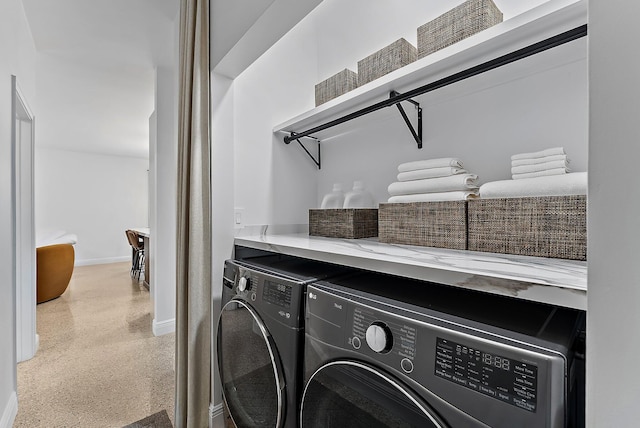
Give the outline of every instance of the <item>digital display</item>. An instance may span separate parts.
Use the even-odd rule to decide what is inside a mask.
[[[271,303],[286,309],[290,308],[291,304],[291,287],[280,283],[265,280],[264,284],[262,297],[264,301]]]
[[[536,365],[512,359],[438,337],[436,344],[435,375],[439,377],[530,412],[536,412],[537,394],[537,375],[538,369]]]
[[[482,353],[482,360],[484,364],[505,370],[510,371],[510,365],[511,361],[509,359],[494,355],[486,353]]]

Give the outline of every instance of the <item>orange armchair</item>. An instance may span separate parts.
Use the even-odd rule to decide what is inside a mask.
[[[36,248],[37,282],[37,303],[42,303],[57,298],[66,291],[73,272],[75,255],[73,244],[56,244]]]

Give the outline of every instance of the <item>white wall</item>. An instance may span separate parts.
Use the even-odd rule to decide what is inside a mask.
[[[219,317],[222,288],[221,284],[222,280],[224,261],[232,257],[233,251],[234,223],[234,185],[233,162],[228,161],[234,157],[234,118],[233,114],[234,92],[234,85],[232,80],[212,72],[211,76],[212,134],[212,247],[212,331],[215,337]],[[211,401],[218,416],[222,416],[222,402],[221,389],[217,379],[216,341],[212,339],[212,369],[211,374],[212,394]]]
[[[151,181],[156,187],[151,189],[153,205],[151,209],[155,214],[152,218],[150,243],[151,247],[150,274],[153,291],[153,331],[155,335],[170,333],[175,329],[176,260],[177,160],[177,129],[176,76],[175,71],[167,67],[157,67],[155,81],[155,111],[151,123],[155,122],[156,127],[155,131],[150,133],[156,137],[150,141],[156,145],[150,146],[150,167]]]
[[[27,99],[35,101],[35,48],[20,0],[7,0],[0,2],[0,295],[4,296],[0,301],[0,341],[3,345],[0,354],[0,428],[9,428],[13,423],[17,410],[15,315],[15,286],[13,232],[13,218],[12,185],[11,124],[13,120],[11,109],[11,74],[16,75],[20,86]],[[37,113],[37,106],[31,101],[33,110]]]
[[[315,204],[316,195],[315,186],[317,171],[302,149],[284,145],[281,135],[274,135],[272,129],[274,125],[307,109],[314,99],[313,87],[315,83],[317,66],[314,22],[309,15],[234,81],[234,116],[235,136],[234,170],[235,206],[244,208],[243,221],[248,225],[306,223],[298,214],[300,208]]]
[[[37,88],[40,101],[39,107],[40,115],[37,147],[144,158],[148,157],[148,130],[146,120],[153,109],[153,72],[151,65],[123,67],[119,62],[94,64],[89,58],[75,59],[60,52],[40,51],[37,57]]]
[[[240,74],[272,45],[286,33],[323,0],[212,0],[210,9],[211,25],[211,66],[216,73],[232,79]]]
[[[588,284],[589,288],[587,322],[587,418],[589,427],[636,427],[640,418],[640,385],[637,381],[640,375],[637,357],[640,352],[640,336],[637,331],[640,324],[640,272],[637,268],[640,230],[637,226],[640,199],[629,193],[629,185],[634,186],[637,181],[636,171],[640,155],[638,117],[640,110],[640,60],[627,43],[640,37],[640,30],[634,19],[640,12],[639,2],[591,0],[590,5],[589,41],[590,91],[589,194],[588,209]]]
[[[78,235],[78,241],[75,247],[76,265],[105,263],[130,260],[131,250],[125,235],[125,229],[137,227],[146,227],[148,223],[148,194],[147,190],[148,172],[148,159],[94,154],[51,149],[36,148],[35,165],[35,185],[36,233],[47,230],[61,230]]]

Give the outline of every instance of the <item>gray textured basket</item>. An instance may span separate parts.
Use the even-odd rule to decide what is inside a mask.
[[[378,209],[356,208],[358,209],[309,209],[309,235],[326,237],[355,239],[373,237],[378,236]]]
[[[503,14],[491,0],[469,0],[422,26],[417,29],[418,58],[422,58],[438,50],[453,44],[503,21]]]
[[[346,93],[354,89],[358,86],[358,78],[357,73],[345,68],[345,69],[323,81],[315,85],[315,105],[318,106],[330,100]]]
[[[393,43],[357,62],[358,68],[358,86],[361,86],[417,60],[417,48],[412,45],[402,37]]]
[[[465,250],[467,246],[467,201],[441,201],[439,202],[398,203],[380,204],[378,212],[379,234],[379,242],[388,243],[458,249]]]
[[[586,196],[561,196],[489,199],[469,200],[468,224],[469,250],[577,260],[586,260],[587,237],[586,232]]]

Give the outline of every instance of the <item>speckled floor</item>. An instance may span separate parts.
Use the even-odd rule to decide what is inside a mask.
[[[81,427],[85,428],[122,427],[165,409],[173,421],[174,413],[174,334],[155,337],[151,331],[152,309],[149,291],[129,276],[130,263],[113,264],[76,267],[69,288],[60,298],[37,305],[37,330],[40,337],[40,347],[35,357],[18,365],[18,390],[19,410],[13,427]]]

